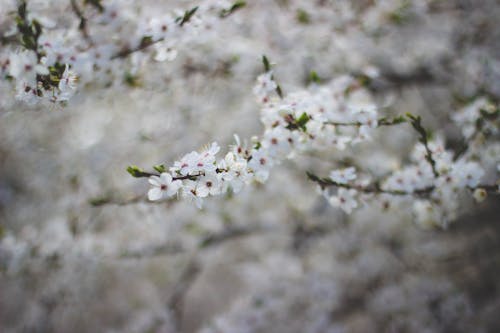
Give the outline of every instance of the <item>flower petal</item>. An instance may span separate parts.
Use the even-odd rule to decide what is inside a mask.
[[[163,195],[163,194],[162,190],[158,187],[154,187],[148,191],[148,199],[151,201],[156,201],[161,199]]]

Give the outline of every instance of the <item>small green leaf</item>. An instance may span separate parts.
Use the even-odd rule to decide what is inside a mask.
[[[223,9],[220,13],[220,17],[222,17],[223,18],[228,16],[235,12],[235,11],[244,7],[245,5],[246,7],[246,2],[244,1],[237,1],[228,9]]]
[[[137,166],[133,165],[127,167],[127,172],[134,177],[138,178],[139,177],[143,177],[145,173],[144,170],[143,170]]]
[[[176,19],[176,23],[177,21],[181,27],[182,26],[189,21],[194,14],[195,14],[198,9],[198,7],[195,7],[190,10],[185,11],[184,15],[182,18],[180,17]]]
[[[153,40],[152,36],[144,36],[141,40],[140,45],[141,47],[145,47],[150,45],[153,44]]]
[[[297,125],[304,131],[306,130],[306,125],[310,118],[307,113],[303,112],[300,117],[296,120]]]
[[[42,26],[41,25],[37,20],[33,20],[32,23],[33,32],[35,39],[39,39],[38,38],[41,34],[42,30]]]
[[[310,82],[318,84],[322,81],[321,80],[316,71],[311,71],[309,75],[309,82],[312,83]]]
[[[36,44],[32,37],[27,35],[22,35],[21,39],[23,46],[27,49],[31,50],[35,50],[36,48]]]
[[[166,168],[165,165],[161,164],[153,166],[153,169],[160,173],[162,173],[166,172]]]
[[[304,10],[302,9],[298,9],[296,14],[296,18],[299,23],[304,24],[309,24],[310,22],[310,17],[308,13]]]
[[[271,66],[268,59],[264,54],[262,57],[262,61],[264,66],[265,72],[266,72],[270,71],[271,67]]]
[[[26,8],[27,6],[26,1],[21,1],[20,5],[18,7],[18,14],[20,18],[25,19],[26,17]]]
[[[141,86],[140,82],[139,77],[129,72],[125,72],[124,77],[124,81],[128,86],[133,87],[137,87]]]
[[[281,88],[279,84],[277,84],[276,91],[276,92],[280,98],[283,98],[283,93]]]

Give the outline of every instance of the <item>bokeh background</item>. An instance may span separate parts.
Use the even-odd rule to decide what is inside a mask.
[[[449,116],[466,101],[485,94],[498,101],[500,94],[500,6],[496,0],[425,0],[343,1],[255,0],[217,25],[212,33],[179,48],[177,58],[167,63],[149,62],[141,69],[139,86],[115,85],[111,88],[83,87],[67,106],[28,107],[20,103],[2,104],[0,117],[0,332],[486,332],[500,332],[500,221],[498,196],[472,208],[447,229],[424,229],[414,223],[410,209],[384,210],[369,204],[348,216],[328,205],[305,175],[305,169],[326,170],[339,157],[328,154],[303,156],[275,167],[266,186],[253,186],[232,197],[207,199],[203,211],[182,200],[156,204],[146,202],[147,182],[130,177],[124,169],[131,164],[148,166],[171,161],[214,140],[224,146],[232,142],[234,133],[245,139],[260,133],[259,110],[251,91],[257,76],[262,72],[261,55],[266,54],[275,64],[275,76],[286,92],[306,88],[312,70],[325,82],[340,75],[378,72],[369,87],[376,101],[394,113],[412,112],[423,116],[428,127],[456,139],[460,132],[450,124]],[[409,130],[402,128],[380,132],[374,142],[344,156],[369,165],[397,161],[408,152],[416,138]],[[156,12],[193,6],[195,1],[143,1],[144,10]],[[10,92],[3,90],[0,97],[8,100]]]

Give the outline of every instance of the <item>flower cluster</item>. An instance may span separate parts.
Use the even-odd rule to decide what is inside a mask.
[[[167,171],[164,165],[154,167],[160,174],[146,173],[134,166],[128,170],[132,175],[141,177],[149,176],[152,187],[148,196],[153,201],[170,197],[177,193],[182,197],[192,200],[201,208],[203,198],[212,195],[220,195],[228,191],[239,192],[244,185],[256,182],[262,183],[267,180],[272,166],[303,152],[333,146],[340,150],[344,150],[348,146],[370,139],[370,133],[378,124],[376,108],[369,100],[366,93],[355,78],[342,77],[333,81],[326,87],[316,87],[282,96],[272,72],[270,70],[258,77],[254,92],[261,105],[261,120],[265,128],[261,137],[254,137],[250,148],[236,137],[236,143],[222,159],[218,160],[216,156],[220,149],[218,144],[214,143],[208,148],[200,152],[193,151],[174,163]],[[343,176],[348,180],[355,176],[350,168]]]
[[[331,171],[329,179],[321,179],[311,173],[310,178],[321,186],[322,192],[332,205],[339,207],[347,213],[351,213],[354,208],[358,207],[358,202],[374,199],[376,195],[392,196],[392,202],[408,199],[413,203],[413,209],[417,222],[424,226],[431,226],[436,225],[445,226],[456,218],[460,212],[460,198],[466,192],[478,202],[483,202],[488,193],[498,193],[499,189],[498,185],[486,185],[482,182],[486,173],[485,169],[477,160],[478,156],[467,150],[460,155],[445,147],[444,140],[437,138],[431,141],[427,139],[428,134],[420,124],[420,119],[410,115],[409,120],[419,133],[423,135],[422,140],[416,144],[410,157],[410,163],[403,167],[395,169],[382,180],[370,181],[370,175],[363,179],[357,179],[354,168],[350,168]],[[486,116],[491,120],[483,126],[490,133],[498,133],[498,124],[494,123],[498,116],[498,110],[491,105],[485,106],[483,98],[459,112],[455,118],[458,125],[463,125],[465,113],[473,114],[480,105],[486,107],[490,110]],[[468,121],[465,121],[464,137],[470,140],[472,133],[467,129]],[[475,115],[479,119],[479,111]],[[482,130],[478,127],[474,132]],[[499,161],[497,155],[495,165]]]
[[[486,171],[470,154],[457,154],[446,148],[443,139],[429,140],[429,132],[422,126],[420,117],[409,115],[392,118],[379,118],[377,110],[368,93],[356,78],[345,76],[336,79],[324,86],[313,85],[308,89],[283,95],[269,67],[268,61],[264,56],[264,64],[267,72],[258,77],[254,93],[261,107],[261,121],[264,126],[263,135],[252,138],[251,148],[241,144],[239,138],[223,159],[218,160],[216,156],[220,149],[217,142],[200,152],[191,152],[175,162],[168,172],[163,165],[155,167],[159,175],[147,173],[135,167],[129,170],[133,176],[149,177],[152,187],[148,194],[149,199],[153,201],[171,197],[177,194],[194,202],[200,208],[204,198],[225,193],[230,190],[238,193],[244,185],[267,180],[271,167],[304,152],[332,149],[340,151],[364,141],[369,141],[374,130],[381,126],[391,126],[405,123],[410,125],[420,137],[414,148],[407,165],[394,169],[382,179],[376,179],[364,171],[359,176],[355,167],[332,170],[329,178],[322,179],[309,172],[309,178],[320,185],[321,192],[330,203],[349,214],[363,203],[391,195],[393,202],[412,198],[416,218],[422,225],[435,224],[445,226],[447,222],[455,219],[459,211],[459,197],[464,191],[469,192],[479,201],[484,200],[487,192],[497,192],[496,186],[480,184]],[[454,117],[458,123],[477,122],[479,117],[487,117],[475,111],[475,119],[463,115],[474,111],[462,111]],[[488,120],[497,119],[498,109],[475,103],[489,109]],[[494,122],[490,121],[484,127],[492,131],[496,130]],[[477,110],[478,106],[466,110]],[[463,135],[470,138],[468,132]]]
[[[185,155],[167,171],[163,165],[154,168],[162,172],[158,175],[151,175],[149,181],[152,187],[148,193],[148,198],[153,201],[169,198],[177,194],[195,203],[201,209],[204,197],[219,195],[231,191],[237,194],[245,185],[254,181],[263,182],[268,178],[268,169],[271,163],[259,150],[245,148],[236,136],[236,145],[220,160],[216,156],[220,149],[219,145],[215,142],[200,152],[194,151]]]
[[[51,4],[49,18],[42,13],[48,9],[41,6],[28,6],[25,1],[21,1],[12,20],[11,11],[6,11],[6,22],[12,21],[10,29],[0,37],[9,44],[0,53],[0,76],[13,83],[16,93],[16,98],[29,104],[34,104],[43,100],[54,102],[67,102],[75,92],[77,80],[80,87],[100,85],[106,86],[124,82],[130,85],[136,84],[140,67],[149,56],[160,62],[175,59],[179,47],[187,43],[192,43],[211,30],[218,20],[244,5],[241,1],[234,2],[215,0],[205,0],[198,6],[185,11],[177,10],[160,16],[147,12],[137,13],[132,2],[112,1],[104,5],[99,1],[83,1],[73,0],[63,4],[57,3]],[[75,20],[71,23],[57,21],[58,11],[74,11]],[[128,62],[128,55],[134,55]]]

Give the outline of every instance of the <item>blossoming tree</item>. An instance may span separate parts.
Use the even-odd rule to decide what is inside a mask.
[[[0,5],[0,273],[0,331],[165,332],[357,332],[376,331],[443,332],[495,331],[498,326],[498,265],[498,204],[500,161],[500,119],[498,74],[497,7],[494,0],[467,1],[401,0],[373,1],[229,0],[141,1],[125,0],[5,0]]]

